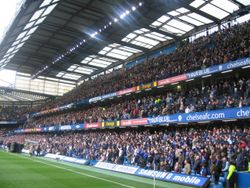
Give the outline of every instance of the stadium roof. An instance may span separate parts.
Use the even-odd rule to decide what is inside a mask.
[[[113,1],[105,0],[26,0],[19,13],[12,24],[0,46],[0,67],[32,75],[34,78],[39,76],[55,78],[62,80],[75,82],[86,79],[111,68],[116,67],[137,56],[148,52],[151,50],[167,44],[171,42],[179,40],[211,25],[220,23],[224,20],[236,15],[243,10],[249,11],[250,0],[148,0],[141,1],[127,0],[115,0]]]
[[[53,97],[50,95],[42,94],[33,92],[25,91],[21,90],[13,89],[6,87],[0,87],[0,102],[10,102],[25,101],[29,102],[36,101],[44,100]]]

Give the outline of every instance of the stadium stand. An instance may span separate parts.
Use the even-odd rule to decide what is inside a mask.
[[[187,37],[175,43],[176,48],[173,52],[148,59],[129,67],[125,66],[108,74],[100,75],[96,77],[90,77],[70,91],[59,97],[34,93],[22,93],[22,91],[4,92],[0,93],[0,122],[16,121],[16,127],[6,128],[0,127],[0,147],[11,151],[10,147],[14,143],[18,144],[20,150],[21,146],[32,155],[43,157],[49,154],[61,155],[86,160],[91,165],[102,162],[164,172],[171,172],[200,177],[210,178],[210,187],[225,187],[229,181],[227,177],[230,165],[235,165],[237,171],[247,171],[250,159],[250,129],[249,125],[250,85],[249,68],[237,67],[233,70],[229,70],[227,75],[221,72],[198,78],[181,80],[161,87],[145,89],[139,89],[145,84],[153,84],[157,81],[189,73],[195,71],[203,71],[210,67],[223,65],[230,62],[250,58],[250,20],[240,24],[229,26],[191,41]],[[197,114],[201,112],[208,113],[214,110],[222,111],[231,110],[240,110],[245,115],[243,116],[196,121],[183,121],[183,114]],[[93,98],[127,89],[132,87],[137,88],[139,92],[129,93],[120,96],[89,102]],[[140,125],[121,126],[121,121],[138,120],[147,120]],[[154,120],[158,118],[168,119],[164,122],[150,123],[149,118]],[[176,115],[176,122],[171,122],[170,115]],[[107,129],[106,122],[115,123]],[[87,125],[97,124],[99,126],[87,127]],[[204,2],[210,4],[213,0]],[[21,106],[19,102],[26,101]],[[247,112],[242,111],[247,108]]]
[[[5,121],[18,120],[22,118],[23,118],[23,116],[29,112],[29,111],[28,107],[9,106],[4,106],[0,107],[0,121]]]
[[[87,98],[101,95],[146,83],[193,71],[203,69],[210,66],[225,63],[231,60],[235,60],[239,58],[248,57],[250,56],[249,41],[250,37],[249,34],[250,22],[241,25],[237,25],[205,37],[201,37],[190,43],[187,43],[177,49],[176,52],[146,61],[128,70],[124,69],[118,70],[107,75],[101,76],[93,80],[88,81],[77,87],[73,90],[69,92],[59,99],[46,106],[42,106],[39,110],[47,110],[51,108],[77,101]]]
[[[179,113],[187,113],[219,109],[237,107],[250,106],[250,79],[242,78],[235,79],[231,78],[225,78],[224,80],[220,80],[216,82],[201,86],[190,89],[178,91],[168,91],[170,92],[162,91],[161,93],[151,94],[142,97],[138,97],[121,101],[119,100],[108,105],[96,105],[88,109],[74,111],[61,113],[48,116],[49,117],[42,116],[35,118],[26,123],[25,128],[40,127],[58,125],[71,125],[83,123],[92,123],[106,121],[115,121],[125,119],[130,119],[150,117],[156,117],[160,115],[163,115]]]
[[[8,137],[4,140],[4,144],[15,142],[25,144],[25,140],[31,140],[39,142],[38,146],[40,154],[51,153],[58,154],[90,160],[94,160],[119,164],[134,165],[147,169],[153,169],[153,164],[154,158],[156,163],[156,170],[166,171],[168,172],[172,171],[181,173],[194,174],[198,174],[204,176],[210,175],[214,176],[221,175],[228,170],[228,162],[234,160],[236,163],[237,170],[247,170],[247,165],[250,155],[248,148],[250,136],[250,132],[248,124],[237,123],[239,125],[226,125],[222,126],[218,125],[198,126],[190,127],[146,128],[142,128],[127,130],[106,130],[74,133],[48,134],[39,134],[15,135]],[[28,144],[25,149],[29,149]]]

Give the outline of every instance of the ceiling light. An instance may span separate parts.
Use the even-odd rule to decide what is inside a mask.
[[[124,13],[120,15],[121,20],[122,19],[127,15]]]
[[[139,2],[139,6],[142,6],[142,2]]]
[[[136,9],[136,7],[134,5],[132,8],[132,11],[135,11]]]
[[[114,18],[114,22],[117,22],[119,20],[116,18]]]

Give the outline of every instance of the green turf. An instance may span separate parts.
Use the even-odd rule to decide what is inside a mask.
[[[80,165],[71,164],[63,162],[58,162],[42,158],[30,157],[18,154],[14,154],[0,151],[0,188],[153,188],[153,180],[151,179],[145,178],[103,170],[92,167]],[[160,181],[156,181],[156,188],[189,188],[186,186],[179,185]]]

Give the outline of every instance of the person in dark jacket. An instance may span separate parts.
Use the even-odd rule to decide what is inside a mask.
[[[220,156],[218,155],[217,154],[214,162],[214,168],[213,172],[215,183],[216,184],[218,184],[220,175],[222,171],[222,161],[220,160]]]
[[[202,166],[200,171],[200,175],[204,177],[206,177],[208,173],[207,170],[206,165],[207,164],[203,163],[200,165]]]

